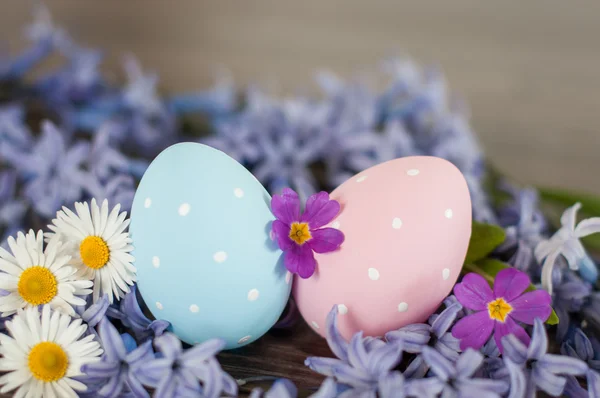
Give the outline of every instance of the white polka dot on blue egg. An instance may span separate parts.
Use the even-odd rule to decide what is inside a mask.
[[[138,289],[145,303],[156,303],[148,306],[155,318],[170,321],[173,332],[182,340],[190,344],[220,337],[225,340],[227,349],[233,349],[250,343],[259,338],[275,324],[284,309],[290,294],[291,284],[286,282],[286,270],[283,264],[281,252],[269,237],[270,226],[274,218],[270,210],[270,196],[261,184],[239,163],[222,152],[207,146],[195,143],[182,143],[167,148],[153,161],[144,175],[137,190],[132,207],[130,232],[133,239],[135,262],[138,272]]]

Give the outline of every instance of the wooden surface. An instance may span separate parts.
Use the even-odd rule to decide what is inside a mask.
[[[107,50],[106,71],[114,75],[122,55],[130,51],[138,56],[146,68],[155,70],[161,75],[161,88],[171,91],[191,90],[209,86],[220,69],[228,69],[238,84],[258,83],[282,93],[316,90],[311,78],[317,68],[326,68],[350,77],[353,73],[374,69],[383,57],[406,53],[424,64],[438,64],[445,71],[452,92],[465,98],[471,106],[473,127],[490,157],[500,169],[524,182],[584,189],[600,194],[597,174],[600,169],[600,2],[584,0],[561,1],[547,0],[484,2],[477,0],[425,1],[348,0],[258,1],[156,1],[152,0],[108,1],[59,0],[47,2],[56,20],[83,42]],[[221,358],[225,368],[238,378],[269,375],[290,377],[305,388],[317,385],[321,379],[302,365],[306,355],[329,355],[325,343],[304,325],[287,334],[273,333],[246,348],[222,354]],[[20,35],[29,15],[31,2],[18,0],[0,0],[0,39],[8,42],[14,51],[23,45]]]

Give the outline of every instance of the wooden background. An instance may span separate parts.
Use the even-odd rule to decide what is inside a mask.
[[[600,143],[600,1],[514,0],[486,2],[480,0],[416,1],[357,0],[247,1],[142,0],[116,1],[51,0],[47,2],[56,20],[84,43],[107,50],[106,72],[116,73],[120,57],[129,51],[137,55],[146,68],[155,70],[161,75],[161,88],[170,91],[190,90],[210,86],[221,67],[229,70],[238,84],[258,83],[273,88],[282,94],[316,89],[311,77],[317,68],[326,68],[350,77],[354,73],[374,68],[381,59],[391,55],[406,54],[425,64],[439,64],[445,72],[453,92],[464,97],[471,106],[473,126],[489,156],[502,170],[523,182],[583,189],[599,194]],[[302,326],[290,337],[273,334],[239,352],[226,353],[222,358],[226,366],[236,377],[268,374],[291,377],[304,386],[315,385],[319,380],[301,365],[305,355],[328,354],[321,340]],[[32,1],[0,0],[0,41],[7,41],[14,51],[22,46],[21,31],[30,16]]]
[[[227,68],[241,85],[256,82],[274,87],[283,93],[315,88],[312,79],[315,69],[324,67],[349,76],[358,71],[374,68],[381,59],[390,55],[407,54],[424,64],[439,64],[445,72],[453,92],[465,97],[471,106],[474,127],[491,159],[504,171],[524,182],[584,189],[600,194],[597,176],[600,161],[600,1],[514,0],[491,2],[476,0],[429,1],[346,0],[258,1],[141,0],[116,1],[49,0],[48,4],[56,19],[78,38],[92,46],[106,49],[109,61],[105,69],[114,72],[121,56],[128,51],[136,54],[146,67],[160,72],[162,88],[174,91],[205,87],[211,84],[219,68]],[[0,0],[0,39],[8,40],[14,50],[21,45],[20,34],[29,17],[32,1]]]

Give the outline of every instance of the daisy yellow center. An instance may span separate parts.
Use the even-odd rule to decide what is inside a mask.
[[[505,322],[505,320],[508,315],[513,309],[511,305],[506,302],[503,298],[499,298],[495,300],[488,303],[488,311],[491,318],[497,320],[501,322]]]
[[[24,270],[19,279],[18,284],[18,291],[20,296],[28,303],[32,305],[48,304],[57,294],[57,281],[55,277],[47,268],[39,266],[34,266]]]
[[[301,223],[295,222],[291,224],[289,236],[293,241],[300,245],[302,245],[307,241],[311,239],[312,237],[310,232],[308,223]]]
[[[109,261],[110,253],[107,243],[100,237],[96,236],[88,236],[80,243],[80,255],[83,262],[87,267],[94,269],[99,269],[105,266],[108,261]]]
[[[35,345],[31,350],[28,357],[28,363],[29,369],[36,379],[46,382],[53,382],[59,380],[65,376],[69,364],[68,357],[66,353],[61,346],[53,342],[42,342]]]

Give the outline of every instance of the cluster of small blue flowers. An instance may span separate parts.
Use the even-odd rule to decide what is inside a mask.
[[[157,91],[158,76],[144,72],[132,56],[125,59],[126,84],[118,86],[100,74],[101,52],[78,45],[65,31],[54,25],[46,8],[40,7],[26,33],[32,46],[18,56],[0,55],[0,234],[3,242],[17,231],[43,225],[64,205],[91,198],[106,199],[129,210],[137,182],[154,156],[167,146],[180,141],[199,141],[221,149],[247,167],[273,193],[292,186],[305,199],[319,189],[329,190],[359,171],[384,161],[408,155],[432,155],[449,159],[463,172],[469,185],[475,220],[502,226],[507,238],[491,255],[527,273],[535,285],[543,285],[552,295],[552,304],[561,322],[549,333],[556,338],[561,355],[548,353],[547,328],[537,319],[528,348],[511,334],[503,339],[504,352],[501,356],[493,338],[479,350],[460,350],[460,341],[450,333],[454,324],[470,312],[452,295],[445,300],[443,311],[432,316],[427,323],[410,325],[379,338],[356,335],[348,342],[341,337],[336,326],[336,307],[332,310],[327,323],[328,344],[337,358],[307,358],[306,365],[327,377],[314,397],[490,396],[533,397],[539,389],[552,396],[600,397],[600,342],[597,337],[600,326],[600,294],[596,284],[597,266],[578,239],[599,231],[600,219],[588,219],[576,225],[577,205],[566,211],[556,232],[541,213],[536,189],[520,189],[503,180],[489,189],[489,171],[462,103],[450,103],[443,76],[436,69],[425,70],[407,60],[390,60],[382,66],[388,83],[383,91],[370,90],[363,82],[346,82],[327,72],[317,76],[324,95],[318,99],[299,97],[280,101],[253,87],[240,95],[227,79],[210,90],[164,98]],[[112,306],[106,298],[76,311],[105,350],[101,361],[83,366],[89,396],[148,396],[147,386],[160,397],[237,395],[237,383],[221,369],[215,356],[222,347],[216,340],[184,350],[179,339],[166,331],[167,322],[149,319],[141,312],[134,289]],[[288,380],[280,380],[268,391],[254,390],[252,397],[295,397],[298,391]],[[28,72],[55,53],[65,58],[62,67],[33,79]],[[200,116],[209,123],[190,128],[189,116]],[[500,205],[493,197],[500,190],[506,196]]]

